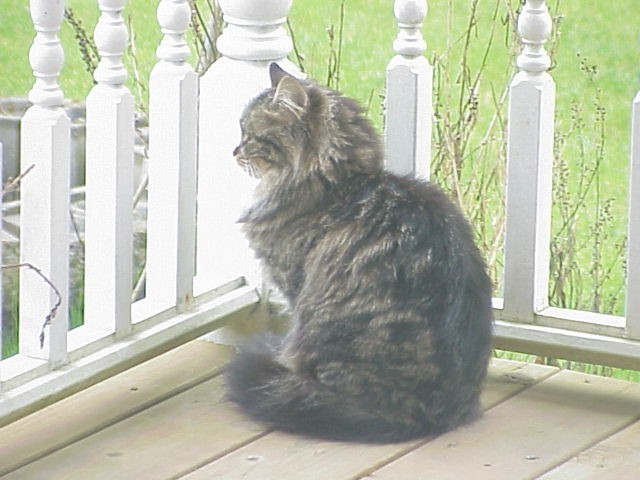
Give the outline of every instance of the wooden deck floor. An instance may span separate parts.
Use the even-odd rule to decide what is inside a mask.
[[[399,444],[376,446],[321,442],[265,430],[245,418],[224,400],[220,368],[230,356],[230,350],[197,340],[92,387],[21,420],[0,429],[0,473],[3,479],[53,480],[70,479],[189,479],[333,480],[348,479],[386,480],[501,479],[637,479],[640,468],[640,385],[542,366],[499,360],[493,363],[483,396],[484,416],[472,425],[435,438]]]

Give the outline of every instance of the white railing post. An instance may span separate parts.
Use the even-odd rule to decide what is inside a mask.
[[[432,120],[432,83],[433,69],[423,54],[426,48],[426,44],[420,31],[427,9],[427,0],[395,0],[394,12],[398,21],[399,33],[393,44],[396,54],[389,63],[386,70],[385,131],[386,167],[399,175],[412,174],[429,179]]]
[[[259,282],[258,268],[251,252],[236,223],[243,210],[249,205],[255,181],[237,166],[231,153],[240,140],[239,118],[248,101],[270,85],[269,64],[277,61],[287,72],[298,73],[296,67],[285,58],[292,49],[292,42],[283,27],[292,0],[219,0],[227,25],[216,44],[223,57],[217,60],[200,79],[200,90],[198,150],[197,274],[195,288],[199,293],[243,275]]]
[[[190,52],[184,36],[190,22],[190,9],[188,0],[162,0],[158,6],[157,17],[164,37],[156,52],[159,60],[150,76],[149,181],[148,192],[146,301],[153,304],[158,311],[177,305],[181,309],[186,308],[193,295],[193,280],[195,265],[196,168],[198,79],[191,66],[186,63]]]
[[[67,350],[66,335],[68,327],[69,196],[70,122],[62,107],[64,96],[58,85],[58,77],[64,62],[64,53],[57,34],[63,17],[64,5],[63,0],[30,0],[30,9],[36,35],[28,57],[36,79],[28,98],[33,104],[24,115],[21,125],[21,170],[24,175],[21,182],[21,263],[27,265],[21,269],[20,280],[19,316],[20,320],[19,352],[30,357],[49,361],[54,366],[65,363]],[[46,318],[51,318],[47,327],[43,330]]]
[[[0,266],[0,379],[2,378],[2,367],[1,362],[3,358],[3,303],[4,299],[3,294],[3,270]],[[3,213],[3,192],[0,192],[0,226],[2,225]],[[0,141],[0,172],[3,172],[3,145]],[[3,258],[3,243],[0,239],[0,263],[4,264],[1,259]],[[0,393],[2,393],[2,381],[0,380]],[[1,173],[0,178],[2,178]]]
[[[100,55],[100,61],[94,73],[96,83],[87,98],[86,142],[86,213],[85,236],[85,297],[84,326],[92,329],[120,334],[129,331],[131,323],[132,265],[132,231],[134,104],[131,94],[124,85],[127,74],[121,59],[128,41],[128,33],[121,13],[127,0],[98,0],[101,13],[94,32],[94,39]]]
[[[626,309],[625,313],[626,321],[626,331],[628,336],[635,339],[640,339],[640,302],[636,296],[640,294],[640,91],[633,100],[632,113],[632,123],[630,169],[629,200],[629,217],[627,249]]]
[[[516,321],[532,321],[534,313],[548,306],[552,180],[555,91],[554,81],[547,72],[551,60],[543,47],[551,30],[551,19],[544,0],[527,0],[518,19],[518,32],[521,38],[522,50],[516,61],[520,71],[515,75],[510,87],[508,124],[506,216],[504,291],[504,318]]]

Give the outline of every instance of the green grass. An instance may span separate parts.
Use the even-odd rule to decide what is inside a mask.
[[[601,263],[612,266],[611,275],[601,294],[614,300],[599,307],[610,313],[621,314],[624,298],[620,293],[625,281],[622,258],[613,246],[623,241],[626,233],[628,165],[631,100],[640,86],[640,52],[636,23],[632,20],[637,0],[617,0],[613,2],[585,2],[581,0],[561,0],[556,10],[556,0],[548,0],[553,16],[562,16],[560,41],[551,73],[557,85],[557,128],[566,132],[575,120],[571,107],[576,103],[582,105],[582,125],[573,135],[563,157],[571,170],[569,191],[575,195],[577,181],[585,159],[595,158],[597,147],[595,99],[606,111],[604,154],[598,179],[599,188],[591,191],[580,210],[575,235],[579,249],[577,270],[582,291],[572,304],[581,308],[593,308],[588,299],[593,287],[590,269],[594,262],[590,244],[598,206],[611,199],[611,217],[605,227],[609,248],[604,248]],[[393,54],[392,44],[397,31],[390,0],[345,0],[340,90],[370,106],[369,115],[377,126],[382,126],[382,101],[386,65]],[[28,61],[28,48],[34,36],[27,3],[22,0],[7,0],[0,23],[0,97],[26,95],[33,82]],[[332,28],[336,35],[340,24],[340,0],[293,0],[290,17],[299,50],[304,56],[304,66],[309,75],[323,82],[327,77],[327,60],[330,55],[328,31]],[[467,29],[470,0],[429,0],[429,10],[422,31],[427,43],[427,57],[433,61],[450,48],[450,58],[455,59],[461,50],[459,39]],[[502,91],[513,71],[513,59],[509,44],[511,33],[506,23],[498,22],[479,92],[479,126],[487,123],[493,109],[493,93]],[[156,3],[145,0],[129,0],[124,17],[130,19],[136,46],[137,69],[144,80],[156,61],[155,50],[161,37],[155,18]],[[70,27],[64,22],[61,35],[67,58],[59,81],[67,97],[78,100],[84,98],[92,86],[92,80],[85,70]],[[500,19],[506,15],[503,0],[480,0],[478,7],[478,24],[474,26],[469,60],[471,70],[478,69],[488,37],[496,4]],[[91,34],[99,12],[94,2],[70,0],[66,4],[73,8]],[[127,85],[144,103],[146,94],[140,95],[131,75]],[[595,75],[585,74],[583,65],[598,67]],[[554,224],[558,230],[558,209],[556,204]],[[467,168],[472,170],[475,165],[472,157]],[[449,73],[454,81],[459,72],[454,71]],[[127,54],[125,61],[131,67],[131,56]]]
[[[3,17],[0,23],[0,97],[23,96],[31,89],[33,82],[32,72],[28,60],[28,53],[34,35],[32,23],[28,9],[28,3],[21,0],[8,0],[8,4],[3,10]],[[161,36],[155,16],[155,3],[144,0],[128,0],[124,15],[125,21],[130,22],[136,46],[139,69],[142,79],[147,77],[156,60],[155,51]],[[73,30],[64,20],[59,34],[65,50],[65,62],[59,81],[61,87],[67,98],[78,100],[85,98],[93,85],[91,76],[87,73],[75,40]],[[67,0],[66,5],[71,8],[82,21],[87,31],[91,36],[99,14],[96,3],[83,0]],[[127,84],[132,91],[137,90],[131,74]],[[131,73],[131,56],[126,54],[125,61]]]
[[[623,311],[624,255],[618,246],[626,236],[628,165],[631,101],[639,87],[640,54],[635,23],[627,20],[635,0],[611,2],[592,2],[587,9],[580,0],[563,0],[558,3],[548,0],[553,17],[561,16],[561,34],[552,74],[557,86],[557,129],[566,132],[575,120],[570,110],[574,103],[580,104],[583,126],[573,134],[563,156],[572,172],[569,193],[576,195],[576,184],[581,172],[598,153],[595,97],[606,112],[604,154],[597,179],[599,187],[591,190],[579,212],[576,230],[578,292],[565,298],[567,306],[603,311],[620,315]],[[341,90],[365,104],[373,97],[370,114],[376,125],[381,126],[380,98],[384,87],[384,67],[393,53],[391,47],[396,30],[389,1],[348,0],[346,4]],[[296,0],[290,15],[300,50],[305,53],[305,66],[312,77],[324,80],[329,52],[326,30],[340,23],[340,0],[327,0],[320,6],[307,0]],[[433,60],[446,51],[448,37],[453,58],[460,53],[459,39],[466,30],[470,0],[431,0],[427,17],[422,31],[427,42],[427,57]],[[493,110],[493,91],[500,93],[513,71],[513,60],[508,42],[510,32],[505,25],[498,25],[488,57],[488,65],[480,84],[478,133],[473,137],[477,143]],[[473,32],[469,68],[478,69],[488,37],[496,0],[480,0],[478,8],[479,21]],[[603,248],[601,260],[594,258],[592,244],[593,228],[601,211],[598,206],[610,201],[611,218],[601,229],[610,248]],[[594,288],[592,265],[600,261],[605,269],[611,269],[610,278],[599,293],[604,299],[598,304],[590,301]],[[583,65],[597,67],[595,75],[586,75]],[[559,228],[559,210],[555,205],[554,232]],[[506,15],[503,2],[498,2],[500,18]],[[475,158],[470,158],[468,168],[473,171]],[[615,28],[611,28],[610,18],[618,19]],[[454,10],[449,24],[448,7]],[[459,72],[451,72],[454,81]],[[560,300],[556,299],[553,304],[560,307]]]
[[[614,2],[595,2],[586,9],[582,0],[561,0],[559,11],[563,14],[561,45],[553,75],[558,87],[558,111],[567,110],[572,99],[581,98],[588,82],[580,72],[579,52],[590,64],[598,65],[597,84],[602,90],[602,100],[608,111],[607,132],[607,148],[610,158],[605,186],[618,190],[621,178],[626,178],[628,150],[627,144],[630,118],[629,105],[639,85],[640,48],[637,42],[637,28],[628,14],[635,5],[635,0],[618,0]],[[373,91],[372,118],[380,116],[380,97],[383,93],[385,67],[392,54],[391,45],[397,31],[390,4],[387,0],[348,0],[346,3],[341,90],[367,104]],[[21,0],[8,0],[0,27],[0,97],[23,95],[30,89],[33,82],[28,61],[28,50],[33,37],[33,31],[27,3]],[[290,14],[300,51],[304,53],[306,67],[312,77],[324,80],[329,51],[327,29],[339,25],[340,0],[317,2],[310,0],[294,0]],[[147,0],[129,0],[124,17],[131,20],[136,43],[139,68],[142,78],[146,78],[156,60],[155,49],[161,36],[155,18],[155,3]],[[91,78],[86,73],[70,27],[64,21],[60,36],[66,48],[65,66],[59,82],[68,98],[83,99],[92,86]],[[448,0],[430,0],[428,13],[422,30],[427,43],[427,56],[431,58],[444,50],[446,43]],[[490,55],[487,82],[481,87],[484,100],[490,102],[491,85],[502,87],[509,62],[509,52],[503,38],[497,38]],[[68,0],[68,4],[91,32],[98,16],[98,10],[94,3],[81,0]],[[451,30],[458,35],[464,30],[469,0],[452,0],[454,14]],[[480,2],[480,19],[489,22],[496,0],[484,0]],[[487,22],[476,27],[478,37],[487,36]],[[612,29],[610,18],[620,19]],[[135,88],[130,78],[129,87]]]

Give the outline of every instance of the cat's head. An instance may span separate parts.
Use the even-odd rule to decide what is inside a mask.
[[[287,74],[275,64],[269,69],[273,86],[254,99],[245,110],[241,119],[242,138],[234,154],[239,165],[252,175],[269,184],[319,177],[329,182],[336,182],[349,177],[352,172],[373,172],[382,169],[383,153],[379,137],[364,115],[361,107],[354,101],[343,96],[339,93],[311,82],[297,79]]]

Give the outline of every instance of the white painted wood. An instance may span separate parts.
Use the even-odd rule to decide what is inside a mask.
[[[553,307],[547,307],[537,312],[534,316],[532,323],[538,326],[583,333],[600,335],[613,338],[626,338],[625,321],[625,317],[581,310],[568,309]],[[516,325],[518,322],[511,319],[506,316],[503,309],[503,298],[493,298],[493,308],[495,319]]]
[[[3,343],[3,324],[4,326],[3,317],[3,308],[2,308],[4,299],[3,294],[3,287],[2,289],[3,281],[3,270],[4,269],[0,268],[0,395],[3,391],[2,378]],[[3,145],[0,141],[0,175],[3,171]],[[0,194],[0,226],[2,225],[3,203],[3,195]],[[3,243],[0,239],[0,263],[4,263],[1,260],[3,257]]]
[[[216,46],[224,56],[214,63],[200,79],[200,93],[198,150],[197,275],[194,287],[196,294],[243,275],[256,284],[260,282],[259,268],[236,222],[243,211],[250,203],[255,182],[235,162],[232,152],[240,140],[239,118],[248,101],[270,85],[268,70],[269,64],[276,60],[285,70],[301,76],[293,64],[285,59],[293,46],[283,27],[291,0],[225,0],[220,2],[227,25]]]
[[[286,17],[293,0],[219,0],[219,4],[224,14],[224,19],[228,23],[222,34],[217,41],[217,48],[227,58],[252,62],[281,60],[286,57],[293,47],[292,41],[283,27],[286,21]]]
[[[0,477],[51,452],[65,447],[119,422],[152,405],[172,397],[219,374],[233,354],[232,349],[214,345],[208,342],[195,340],[103,381],[72,396],[24,418],[0,428]],[[75,471],[74,477],[78,477],[79,472]]]
[[[510,86],[509,103],[507,159],[506,226],[504,286],[504,314],[509,320],[531,322],[534,313],[548,306],[548,277],[549,273],[553,148],[555,85],[547,70],[551,62],[543,47],[551,28],[551,19],[544,0],[527,0],[518,20],[518,31],[523,46],[516,62],[521,71],[516,74]]]
[[[627,268],[626,299],[626,329],[629,337],[640,340],[640,302],[636,295],[640,295],[640,91],[633,100],[632,114],[631,154],[630,163],[629,212]]]
[[[236,288],[227,294],[198,302],[192,310],[177,315],[175,311],[162,313],[157,318],[151,318],[151,327],[139,326],[135,335],[117,342],[92,354],[73,359],[65,369],[51,371],[4,393],[0,400],[0,425],[5,424],[14,419],[62,397],[93,384],[108,375],[112,375],[221,326],[233,315],[243,315],[252,310],[259,299],[255,289],[251,287]]]
[[[101,15],[95,28],[94,37],[100,56],[100,61],[94,75],[96,82],[87,99],[86,140],[86,211],[85,234],[85,328],[125,334],[131,329],[132,258],[133,147],[134,143],[134,103],[131,94],[123,84],[128,76],[121,60],[127,44],[128,34],[121,12],[127,0],[99,0]]]
[[[2,361],[2,374],[0,378],[4,392],[6,392],[40,376],[47,374],[50,370],[47,360],[37,359],[18,353]]]
[[[36,34],[29,53],[29,59],[35,78],[35,82],[29,94],[29,100],[35,105],[42,107],[60,107],[65,97],[58,84],[58,77],[64,62],[64,53],[58,37],[58,33],[64,11],[64,0],[29,0],[30,12]]]
[[[156,53],[160,60],[153,69],[150,79],[149,136],[149,175],[147,221],[146,301],[152,303],[158,312],[176,304],[181,309],[187,308],[193,297],[193,279],[195,272],[196,168],[198,79],[191,66],[186,63],[190,52],[184,36],[190,22],[190,8],[187,0],[162,0],[159,5],[157,15],[164,37]]]
[[[63,17],[64,5],[62,1],[30,0],[32,20],[37,33],[30,51],[29,58],[36,80],[28,98],[33,104],[24,115],[21,125],[21,170],[25,175],[21,182],[21,263],[29,265],[20,269],[20,327],[19,350],[21,354],[37,359],[49,360],[51,366],[59,366],[66,361],[66,334],[68,327],[69,191],[70,122],[62,107],[63,95],[57,81],[65,57],[57,34]]]
[[[257,285],[260,281],[259,270],[235,222],[251,198],[254,182],[235,164],[231,152],[240,139],[238,119],[248,100],[270,85],[267,66],[275,60],[294,75],[301,75],[286,58],[292,43],[283,27],[291,0],[221,0],[228,26],[217,44],[224,57],[214,64],[202,79],[198,113],[198,80],[186,60],[189,52],[183,37],[189,17],[188,0],[161,0],[157,17],[164,35],[151,79],[150,120],[149,251],[147,305],[134,304],[135,325],[131,325],[131,203],[133,195],[133,100],[123,84],[127,75],[121,60],[128,37],[121,14],[125,0],[99,0],[101,15],[94,35],[102,57],[87,104],[87,190],[85,326],[67,334],[69,121],[61,108],[63,97],[57,81],[64,57],[57,35],[62,17],[62,0],[32,0],[30,4],[37,34],[29,56],[36,80],[29,96],[34,105],[24,117],[22,126],[23,172],[35,165],[22,181],[22,261],[38,268],[64,300],[45,334],[44,348],[40,349],[40,333],[44,320],[57,301],[57,294],[35,271],[25,267],[21,273],[21,354],[2,362],[0,416],[5,420],[195,336],[243,316],[259,299],[254,287],[241,287],[238,277],[246,276]],[[509,122],[505,299],[495,299],[497,347],[640,369],[640,309],[633,294],[640,290],[640,250],[634,249],[640,238],[640,93],[634,102],[634,131],[632,139],[627,311],[626,330],[624,317],[553,308],[547,306],[553,122],[555,86],[547,71],[550,61],[543,48],[551,27],[544,0],[527,0],[517,27],[524,47],[517,61],[520,70],[511,83]],[[397,0],[394,8],[400,31],[394,45],[396,55],[387,68],[387,166],[394,171],[428,177],[431,106],[431,68],[422,54],[426,46],[419,29],[427,8],[424,0]],[[196,293],[213,292],[189,302],[193,292],[196,145],[199,149],[197,284]],[[68,369],[50,369],[69,361]]]
[[[639,341],[617,337],[537,325],[528,325],[517,322],[497,320],[494,329],[494,347],[501,349],[552,357],[630,369],[640,369],[640,345]]]
[[[101,14],[94,30],[94,40],[99,51],[100,61],[94,73],[94,78],[99,85],[106,85],[114,87],[121,86],[126,80],[128,75],[121,58],[127,45],[129,36],[122,15],[126,0],[97,0]]]
[[[625,321],[624,317],[581,310],[577,310],[552,307],[548,307],[536,313],[535,319],[535,323],[541,325],[579,331],[586,333],[593,333],[617,337],[624,337],[624,327]]]
[[[427,46],[420,31],[427,9],[427,0],[395,0],[394,11],[400,32],[394,42],[395,55],[387,66],[386,74],[385,123],[385,162],[388,169],[400,175],[412,174],[427,179],[429,178],[432,122],[433,111],[432,106],[432,85],[433,69],[423,54]]]

